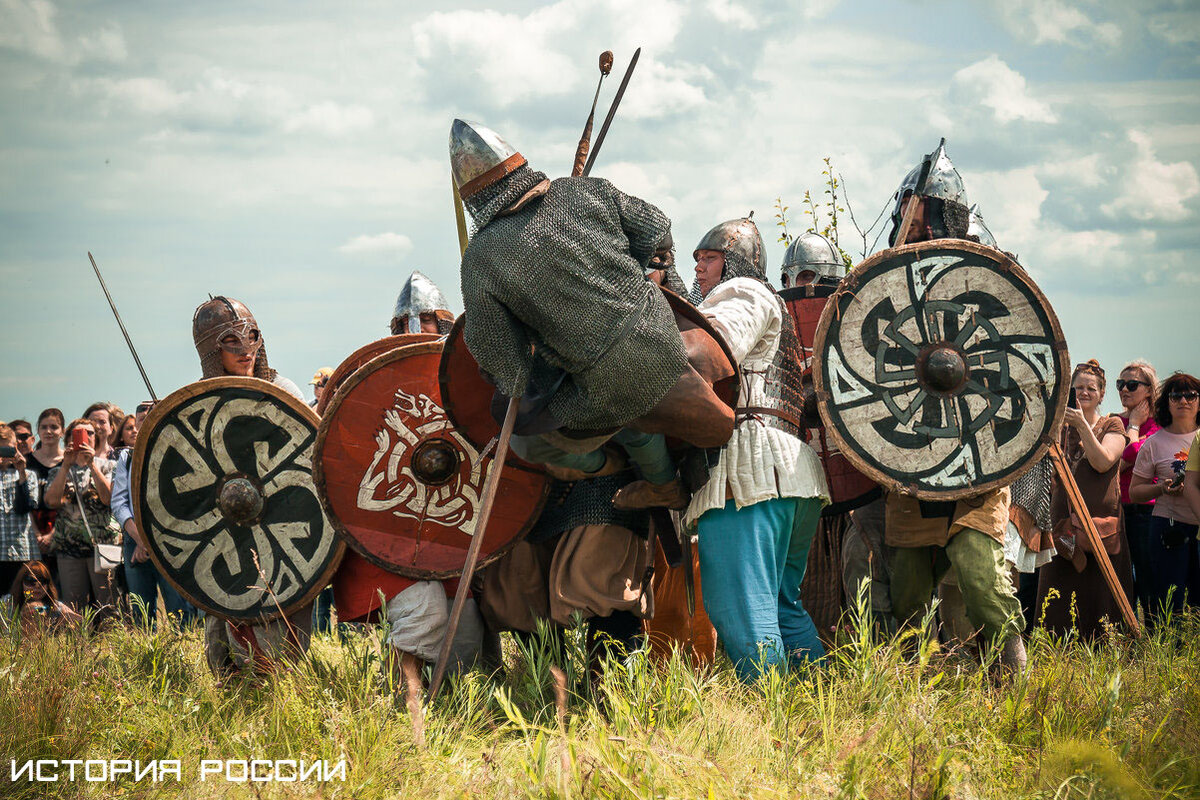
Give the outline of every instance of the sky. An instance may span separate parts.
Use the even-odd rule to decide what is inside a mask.
[[[1160,370],[1200,372],[1196,338],[1200,281],[1200,10],[1188,0],[980,0],[976,2],[809,0],[566,0],[510,3],[278,2],[131,3],[100,0],[0,0],[0,337],[0,419],[35,416],[45,406],[60,406],[70,420],[96,399],[131,408],[147,395],[86,257],[94,253],[160,398],[200,376],[190,332],[191,314],[210,293],[238,297],[255,312],[275,368],[299,383],[386,332],[396,294],[414,268],[434,277],[459,311],[457,248],[446,141],[453,117],[490,125],[550,176],[566,174],[596,86],[598,53],[612,49],[617,62],[600,95],[603,115],[635,46],[643,53],[593,173],[657,205],[672,218],[682,274],[690,283],[693,245],[715,223],[755,211],[774,276],[783,255],[773,206],[782,197],[793,234],[805,230],[804,192],[823,202],[828,157],[862,229],[888,207],[899,180],[941,137],[1002,248],[1016,253],[1060,317],[1073,361],[1097,358],[1114,380],[1121,364],[1142,356]],[[872,250],[881,222],[863,239],[842,213],[839,243],[857,261]]]

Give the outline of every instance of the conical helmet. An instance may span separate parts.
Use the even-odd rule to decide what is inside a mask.
[[[976,237],[980,243],[994,248],[999,249],[997,242],[990,230],[986,225],[977,203],[970,206],[970,219],[967,231],[968,235]]]
[[[226,374],[219,355],[222,350],[238,354],[255,354],[255,376],[268,380],[274,379],[275,373],[268,365],[264,341],[256,321],[248,308],[238,300],[222,296],[215,296],[198,306],[193,316],[193,338],[201,363],[203,379]]]
[[[783,261],[781,278],[784,286],[795,286],[816,281],[823,278],[839,281],[846,273],[846,266],[837,247],[823,235],[809,231],[794,239],[787,249]],[[803,272],[813,272],[813,277],[808,280],[799,279]]]
[[[951,223],[960,218],[965,227],[968,211],[968,201],[964,183],[960,174],[948,156],[943,137],[934,152],[928,155],[905,176],[895,194],[893,211],[891,217],[893,225],[892,235],[894,236],[901,222],[904,199],[911,194],[918,193],[922,174],[927,168],[928,174],[924,186],[919,192],[920,196],[941,201]],[[952,230],[956,225],[950,224],[947,236],[961,236],[966,230]]]
[[[421,333],[420,314],[425,313],[433,313],[439,317],[439,329],[446,327],[446,333],[453,322],[453,314],[449,309],[449,302],[435,282],[419,271],[414,270],[406,282],[397,299],[392,319],[391,327],[393,334],[406,333]]]
[[[705,250],[723,251],[725,258],[725,265],[721,278],[721,282],[737,277],[750,277],[768,282],[764,267],[764,247],[761,235],[751,216],[721,222],[704,235],[694,250],[693,257],[698,258],[699,251]]]
[[[449,139],[449,150],[453,179],[461,197],[465,200],[526,164],[526,159],[493,130],[478,123],[456,119],[452,123]]]

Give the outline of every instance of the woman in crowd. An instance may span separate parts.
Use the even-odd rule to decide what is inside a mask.
[[[1150,628],[1163,619],[1164,611],[1179,612],[1187,605],[1196,605],[1200,592],[1200,567],[1196,542],[1198,517],[1181,495],[1188,454],[1200,424],[1200,380],[1189,374],[1175,373],[1160,386],[1153,416],[1161,429],[1147,439],[1138,453],[1129,492],[1132,501],[1143,503],[1155,501],[1146,544],[1148,611],[1146,622]]]
[[[30,561],[21,566],[11,586],[14,619],[18,619],[24,636],[33,635],[45,626],[55,627],[74,626],[82,620],[81,616],[59,600],[58,593],[47,567],[40,561]]]
[[[1115,571],[1127,595],[1131,593],[1132,579],[1129,550],[1120,521],[1119,462],[1127,443],[1124,423],[1115,416],[1103,416],[1098,412],[1107,386],[1104,372],[1095,360],[1076,366],[1071,379],[1078,407],[1067,407],[1061,442],[1066,459]],[[1074,515],[1063,487],[1056,481],[1051,502],[1051,518],[1057,555],[1040,569],[1036,612],[1046,628],[1061,635],[1074,628],[1085,639],[1095,639],[1104,632],[1104,622],[1121,623],[1120,607],[1107,586],[1093,552],[1089,552],[1080,522]]]
[[[113,448],[114,458],[119,456],[121,451],[132,448],[135,443],[137,427],[135,414],[128,414],[123,416],[118,416],[115,428]]]
[[[61,463],[63,456],[62,438],[65,421],[62,411],[52,407],[43,410],[37,420],[38,443],[26,459],[26,468],[38,477],[38,505],[32,514],[38,546],[44,563],[49,569],[53,579],[57,584],[57,559],[52,550],[53,527],[57,511],[46,504],[46,492],[51,471]]]
[[[46,505],[59,511],[54,526],[53,547],[58,557],[59,577],[64,601],[77,610],[86,606],[90,599],[96,607],[113,607],[116,593],[114,570],[93,571],[94,543],[115,544],[117,534],[110,510],[112,475],[115,463],[108,455],[110,449],[105,446],[103,455],[99,455],[101,444],[108,444],[98,433],[90,420],[81,418],[73,421],[67,428],[65,435],[69,445],[59,466],[52,470],[46,493]],[[78,443],[73,440],[75,429],[87,430],[88,436]],[[107,409],[101,409],[90,414],[92,418],[107,417]]]
[[[113,451],[113,444],[115,440],[116,427],[123,415],[114,404],[103,402],[96,402],[89,406],[81,417],[91,423],[96,436],[95,447],[96,456],[115,461],[115,455]]]
[[[1124,525],[1130,552],[1136,597],[1130,597],[1131,606],[1138,600],[1146,610],[1149,602],[1146,556],[1146,542],[1149,536],[1150,517],[1153,510],[1153,500],[1148,503],[1135,503],[1128,497],[1134,462],[1144,441],[1160,428],[1154,419],[1154,407],[1157,397],[1158,378],[1153,366],[1144,361],[1136,360],[1124,366],[1116,382],[1116,386],[1124,412],[1117,417],[1125,424],[1129,442],[1122,455],[1119,481]]]

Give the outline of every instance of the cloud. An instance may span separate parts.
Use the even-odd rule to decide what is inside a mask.
[[[62,60],[65,56],[65,47],[55,20],[57,10],[54,5],[46,0],[0,0],[0,46],[32,54],[47,60]]]
[[[453,96],[457,106],[477,106],[508,111],[511,105],[540,98],[578,93],[585,82],[590,87],[598,74],[580,54],[610,48],[618,55],[617,77],[622,71],[620,64],[638,46],[645,48],[638,67],[638,83],[645,83],[647,74],[659,76],[659,93],[673,99],[658,111],[643,105],[642,116],[670,114],[680,106],[678,100],[696,87],[685,78],[687,66],[677,61],[670,67],[650,65],[670,49],[685,19],[685,5],[669,0],[561,0],[523,15],[492,10],[462,10],[432,13],[412,26],[414,50],[419,64],[434,79],[430,89],[439,97]],[[639,20],[636,28],[621,23],[632,18]],[[730,5],[727,13],[737,14]]]
[[[1018,36],[1029,38],[1033,44],[1063,44],[1079,47],[1088,47],[1094,45],[1113,47],[1121,40],[1121,28],[1113,22],[1097,22],[1077,7],[1060,0],[995,0],[994,4],[1006,26]]]
[[[363,257],[371,259],[379,259],[400,260],[413,250],[413,242],[407,235],[389,232],[372,235],[360,235],[352,238],[337,248],[338,252],[348,256]]]
[[[753,30],[759,27],[759,21],[748,9],[732,0],[708,0],[706,7],[710,14],[719,22],[744,30]]]
[[[1174,46],[1185,45],[1192,45],[1200,43],[1200,16],[1193,10],[1189,11],[1166,12],[1153,15],[1148,22],[1148,28],[1151,34]]]
[[[370,127],[374,121],[372,110],[360,105],[343,106],[332,102],[322,102],[290,116],[284,123],[284,129],[289,132],[306,130],[335,137]]]
[[[125,61],[128,55],[127,47],[122,30],[114,24],[106,24],[93,34],[80,36],[78,42],[80,49],[84,55],[92,60],[119,63]]]
[[[1030,96],[1025,78],[1010,67],[995,54],[987,58],[958,70],[951,80],[951,94],[962,99],[973,98],[992,111],[997,122],[1006,123],[1018,120],[1052,123],[1057,121],[1055,115],[1048,105]]]
[[[1140,221],[1181,221],[1192,213],[1185,203],[1200,194],[1200,177],[1192,163],[1185,161],[1166,163],[1158,160],[1149,137],[1143,133],[1135,130],[1129,132],[1128,138],[1136,146],[1137,154],[1123,170],[1117,185],[1120,192],[1114,201],[1101,206],[1102,213],[1114,218],[1125,215]]]

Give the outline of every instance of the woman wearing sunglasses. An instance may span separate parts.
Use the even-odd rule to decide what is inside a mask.
[[[1074,367],[1071,383],[1077,405],[1066,409],[1060,443],[1079,490],[1124,592],[1132,593],[1132,578],[1128,548],[1120,523],[1119,461],[1127,442],[1124,424],[1114,416],[1099,413],[1107,385],[1104,371],[1094,359]],[[1106,586],[1100,567],[1083,534],[1082,523],[1071,508],[1065,489],[1056,481],[1051,500],[1051,519],[1057,555],[1039,569],[1038,594],[1035,609],[1045,628],[1061,635],[1073,629],[1085,640],[1100,638],[1106,631],[1106,622],[1120,624],[1121,609]]]
[[[1182,496],[1188,454],[1200,424],[1200,380],[1191,375],[1177,372],[1168,378],[1159,389],[1154,416],[1161,429],[1145,440],[1136,459],[1129,491],[1131,502],[1139,503],[1154,502],[1146,546],[1146,574],[1149,604],[1146,621],[1148,629],[1160,622],[1167,611],[1178,613],[1187,605],[1200,605],[1200,554],[1197,547],[1197,515]]]
[[[1126,427],[1129,443],[1122,454],[1119,480],[1123,519],[1132,562],[1136,598],[1130,598],[1130,602],[1140,601],[1144,610],[1149,608],[1149,582],[1147,577],[1149,569],[1146,559],[1146,542],[1149,536],[1150,520],[1154,505],[1152,500],[1148,503],[1134,503],[1129,496],[1129,488],[1137,455],[1146,439],[1160,429],[1154,418],[1154,408],[1157,398],[1158,377],[1155,368],[1145,361],[1135,360],[1124,367],[1115,383],[1124,412],[1117,416]]]
[[[82,621],[82,617],[58,599],[58,594],[48,568],[41,561],[29,561],[22,565],[14,579],[11,588],[14,617],[19,620],[23,634],[30,635],[45,626],[73,626]]]

